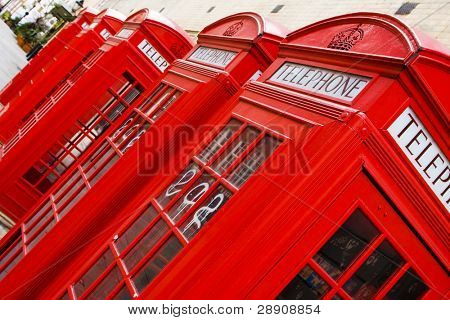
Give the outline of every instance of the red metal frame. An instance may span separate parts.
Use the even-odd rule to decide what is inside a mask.
[[[107,39],[103,34],[104,30],[110,34],[114,34],[121,29],[125,19],[122,15],[113,10],[105,10],[96,16],[92,23],[87,29],[83,29],[74,37],[65,42],[63,49],[59,51],[57,55],[40,68],[41,72],[28,75],[26,83],[21,84],[20,89],[14,89],[15,95],[5,106],[0,118],[0,139],[5,144],[17,131],[23,129],[24,126],[35,113],[44,108],[49,98],[56,95],[61,88],[76,81],[79,71],[87,61],[89,61],[99,47],[104,44]]]
[[[136,82],[141,93],[161,75],[162,71],[155,66],[137,47],[144,38],[154,44],[156,49],[167,61],[171,61],[187,52],[191,47],[191,42],[186,34],[177,25],[155,13],[145,10],[141,10],[127,19],[125,26],[136,31],[126,39],[111,36],[105,44],[85,61],[57,87],[54,93],[45,100],[43,104],[12,138],[1,148],[1,154],[0,171],[5,170],[4,180],[1,184],[4,191],[0,201],[2,211],[15,218],[19,218],[39,200],[48,189],[49,185],[43,186],[37,189],[22,178],[42,157],[46,157],[57,141],[72,137],[73,129],[77,122],[85,123],[87,116],[96,106],[104,104],[104,94],[114,86],[118,86],[113,92],[121,86],[114,83],[126,74]],[[38,145],[32,143],[31,148],[29,143],[37,138],[42,142]],[[128,105],[127,101],[120,101],[116,105],[120,104],[126,109]],[[103,131],[102,138],[96,139],[101,142],[106,136]],[[120,117],[114,116],[114,121],[120,121]],[[58,177],[53,177],[51,183],[55,183]],[[11,163],[17,169],[11,170]],[[48,132],[49,124],[53,130]],[[88,147],[92,148],[94,143]]]

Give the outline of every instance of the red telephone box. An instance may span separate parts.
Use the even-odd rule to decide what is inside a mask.
[[[21,274],[25,271],[39,274],[56,260],[60,260],[60,250],[66,251],[70,247],[79,247],[79,240],[92,238],[98,247],[110,239],[112,230],[123,224],[132,212],[146,204],[145,198],[148,192],[178,173],[173,171],[168,177],[166,172],[187,158],[187,150],[197,144],[198,140],[208,132],[201,126],[217,123],[228,109],[224,106],[246,81],[268,67],[276,56],[279,44],[286,34],[285,29],[272,23],[253,13],[243,13],[230,16],[208,26],[199,34],[197,46],[182,60],[175,61],[160,80],[150,88],[144,96],[133,102],[128,114],[110,133],[108,138],[94,147],[80,159],[79,166],[68,173],[68,177],[50,189],[50,193],[21,220],[27,225],[30,242],[26,243],[27,254],[20,263],[12,257],[22,258],[22,252],[11,254],[3,268],[2,276],[6,275],[11,267],[17,264],[0,285],[0,296],[6,295],[7,281],[14,281],[20,273],[23,280],[33,276]],[[54,272],[54,281],[40,282],[39,289],[33,293],[15,292],[19,295],[44,295],[55,298],[66,285],[69,270],[81,263],[86,269],[86,251],[66,261],[73,267],[60,265]],[[79,298],[104,298],[125,289],[123,295],[137,295],[141,290],[131,284],[130,275],[127,280],[120,280],[120,285],[95,294],[80,291],[75,294]],[[59,250],[55,246],[39,264],[33,256],[42,256],[42,250],[48,251],[45,243],[67,231],[68,224],[73,224],[73,219],[81,220],[88,219],[95,228],[95,235],[80,222],[73,225],[65,240],[59,243]],[[9,233],[10,239],[4,241],[4,248],[9,245],[8,253],[16,250],[18,231],[18,227]],[[152,167],[139,167],[138,163],[144,164],[147,160],[138,150],[154,156],[150,159]],[[59,199],[62,194],[69,207],[60,207]],[[49,204],[49,199],[56,199],[57,214]],[[61,216],[56,220],[52,219],[54,213]],[[73,182],[82,178],[82,185]],[[90,208],[88,214],[84,209],[87,204]],[[166,135],[165,128],[173,128]],[[99,248],[89,247],[89,251],[93,249],[97,252]],[[27,267],[27,263],[33,263],[31,269]],[[60,275],[60,279],[56,280],[56,274]],[[124,289],[125,283],[131,286]],[[183,246],[189,242],[184,239]]]
[[[0,141],[5,142],[13,136],[28,121],[33,117],[38,109],[43,108],[51,95],[55,95],[59,88],[67,83],[68,79],[75,74],[82,64],[89,60],[96,50],[107,41],[111,34],[114,34],[122,28],[125,18],[122,14],[114,10],[106,9],[95,17],[92,23],[87,28],[80,31],[77,36],[73,38],[64,44],[63,50],[56,61],[52,60],[48,62],[43,72],[32,74],[28,82],[22,85],[8,104],[6,104],[0,116]]]
[[[215,138],[195,152],[190,162],[204,168],[204,172],[216,171],[217,162],[242,135],[239,130],[211,154],[212,148],[232,126],[258,128],[259,134],[249,152],[236,159],[225,172],[224,179],[238,189],[190,244],[155,280],[142,297],[152,299],[399,299],[447,299],[449,290],[448,220],[450,171],[447,158],[449,96],[444,87],[449,79],[449,52],[436,42],[415,32],[393,17],[371,13],[357,13],[324,20],[291,33],[280,47],[279,57],[257,81],[249,83],[236,102],[227,125]],[[152,193],[148,204],[157,217],[169,216],[202,180],[189,179],[186,172]],[[129,234],[143,233],[144,212],[109,243],[112,248],[120,248]],[[214,192],[204,194],[184,216],[204,217],[207,203],[210,210],[213,198],[226,192]],[[171,243],[161,249],[144,269],[149,277],[160,262],[179,248]],[[182,224],[179,230],[185,231],[187,225]],[[176,193],[170,201],[164,199]]]
[[[56,34],[44,47],[0,92],[0,104],[5,105],[11,101],[13,97],[17,95],[21,91],[23,86],[35,75],[45,71],[49,66],[52,63],[59,58],[64,51],[64,47],[83,29],[87,29],[94,19],[100,13],[95,9],[91,8],[87,8],[82,10],[75,20],[69,23]]]
[[[215,299],[219,298],[248,299],[445,299],[449,293],[447,235],[449,175],[446,144],[448,97],[443,85],[448,76],[448,51],[424,36],[420,36],[395,18],[380,14],[360,13],[327,19],[291,33],[280,47],[278,58],[258,80],[246,84],[242,92],[208,119],[218,129],[197,138],[202,140],[189,156],[182,150],[158,167],[164,176],[144,171],[137,176],[136,151],[140,151],[140,164],[156,163],[154,150],[163,125],[189,120],[173,104],[136,144],[138,148],[130,149],[71,211],[0,281],[0,296],[12,298],[105,298]],[[99,170],[117,156],[106,147],[98,150],[91,163]],[[120,126],[110,138],[119,143],[110,146],[131,148],[127,127]],[[4,252],[0,259],[12,261],[14,247],[2,244]],[[186,110],[202,121],[205,111],[199,108]],[[159,106],[159,96],[154,94],[143,105]],[[73,253],[67,259],[47,258],[53,254],[61,258],[64,251]],[[14,242],[22,250],[21,236]]]
[[[174,23],[158,13],[141,10],[127,19],[122,30],[108,39],[106,44],[94,53],[75,70],[35,112],[16,134],[1,148],[0,175],[0,210],[14,219],[19,219],[58,181],[73,167],[84,153],[95,144],[104,140],[106,131],[125,113],[131,103],[137,99],[161,74],[173,60],[187,53],[192,47],[191,41],[186,33]]]

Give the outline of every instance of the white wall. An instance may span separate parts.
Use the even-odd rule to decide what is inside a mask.
[[[126,15],[145,7],[158,11],[164,8],[163,13],[177,22],[186,30],[199,31],[208,24],[230,14],[245,11],[254,11],[283,24],[290,29],[294,30],[319,20],[346,13],[366,11],[385,13],[393,15],[402,4],[407,1],[420,3],[408,16],[397,16],[410,25],[419,29],[442,42],[450,48],[450,2],[446,0],[317,0],[313,1],[307,0],[86,0],[85,5],[97,6],[99,8],[115,8]],[[275,14],[270,13],[277,4],[284,6],[279,13]],[[206,10],[215,5],[214,10],[208,14]]]

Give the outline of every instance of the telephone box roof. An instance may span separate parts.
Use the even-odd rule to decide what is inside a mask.
[[[350,51],[367,55],[381,56],[399,58],[406,60],[415,53],[421,50],[427,50],[442,55],[448,56],[450,51],[437,41],[409,27],[397,18],[385,14],[361,12],[343,15],[323,20],[297,30],[289,34],[284,41],[285,44],[313,47],[317,47],[332,50]]]
[[[145,8],[138,11],[131,15],[125,20],[125,24],[140,24],[146,22],[150,23],[155,22],[158,24],[165,26],[177,32],[186,39],[189,43],[193,43],[190,37],[183,28],[182,28],[176,23],[172,20],[163,15],[158,12]]]
[[[106,16],[114,18],[121,21],[125,21],[126,20],[126,16],[119,12],[115,10],[111,9],[104,9],[104,10],[100,12],[97,16],[99,18]]]
[[[198,36],[206,35],[211,35],[223,37],[229,37],[234,36],[240,38],[254,39],[264,34],[270,34],[282,39],[291,31],[282,25],[265,18],[256,13],[250,12],[244,12],[228,16],[217,21],[207,26],[200,32]],[[244,22],[249,21],[244,28]]]

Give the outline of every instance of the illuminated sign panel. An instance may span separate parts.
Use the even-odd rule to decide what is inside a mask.
[[[287,62],[286,62],[271,76],[270,80],[285,85],[315,93],[319,93],[334,98],[341,99],[347,101],[352,101],[364,88],[369,83],[370,78],[348,73],[339,72],[334,70],[327,69]]]
[[[201,62],[205,63],[224,68],[232,61],[237,54],[237,52],[230,51],[214,48],[200,46],[193,52],[189,58],[192,61]]]
[[[450,212],[450,171],[448,159],[439,147],[425,127],[411,108],[407,108],[391,125],[388,129],[388,131],[412,164],[426,182],[436,196],[446,208]]]

